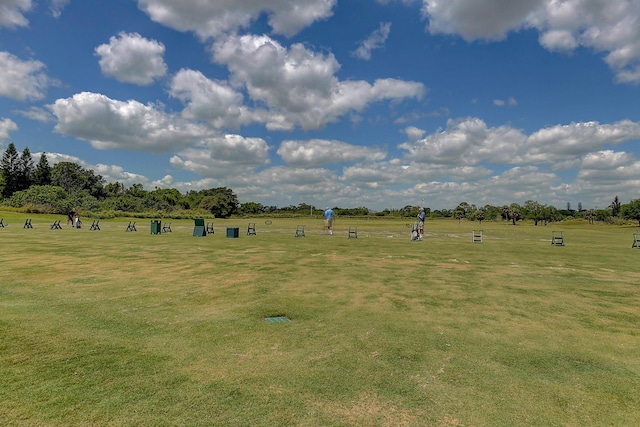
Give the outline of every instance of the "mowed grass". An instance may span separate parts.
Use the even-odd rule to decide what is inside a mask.
[[[137,232],[125,232],[129,219],[100,221],[101,230],[67,229],[63,217],[0,213],[11,226],[0,230],[0,425],[59,426],[390,426],[639,425],[640,417],[640,250],[630,248],[637,228],[574,222],[541,226],[447,220],[428,221],[424,242],[410,242],[410,220],[337,220],[333,237],[323,235],[321,219],[246,219],[216,220],[214,236],[192,237],[193,221],[172,221],[172,233],[151,236],[149,220],[137,220]],[[552,229],[565,231],[565,247],[551,246]],[[472,243],[471,230],[483,229],[483,243]],[[239,227],[240,238],[226,238],[226,227]],[[296,225],[305,225],[306,238],[294,238]],[[248,222],[256,222],[257,236],[246,236]],[[265,317],[288,316],[289,322],[269,323]],[[358,226],[358,239],[348,239],[348,226]],[[63,230],[49,230],[54,219],[62,219]],[[27,216],[32,218],[34,229],[21,228]]]

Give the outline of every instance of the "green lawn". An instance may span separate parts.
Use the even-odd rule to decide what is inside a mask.
[[[640,250],[630,248],[638,228],[574,222],[542,226],[448,220],[427,221],[425,240],[410,242],[411,220],[336,220],[334,236],[323,236],[321,219],[247,219],[215,220],[215,235],[193,238],[193,221],[172,220],[172,233],[151,235],[149,220],[137,220],[137,232],[124,232],[130,219],[102,220],[99,231],[89,231],[90,219],[82,229],[67,229],[65,217],[0,212],[8,226],[0,229],[0,425],[57,426],[537,426],[640,425]],[[550,245],[553,231],[564,231],[566,246]],[[240,238],[226,238],[226,227],[240,227]],[[472,243],[472,229],[483,229],[483,243]],[[257,236],[246,236],[248,222],[256,222]],[[296,225],[305,225],[306,237],[294,238]],[[348,226],[358,226],[358,239],[348,239]],[[49,230],[54,219],[62,219],[63,230]],[[266,322],[272,316],[286,316],[290,322]],[[33,229],[22,228],[27,217],[32,218]]]

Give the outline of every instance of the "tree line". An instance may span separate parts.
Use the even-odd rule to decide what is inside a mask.
[[[190,217],[203,214],[226,218],[238,212],[239,203],[237,197],[230,188],[223,187],[191,191],[184,195],[176,189],[156,189],[152,191],[145,190],[141,184],[134,184],[127,188],[120,182],[109,183],[100,175],[73,162],[60,162],[50,167],[46,153],[41,153],[39,161],[36,165],[27,146],[20,154],[11,142],[3,154],[0,166],[0,205],[36,212],[65,214],[73,210],[87,214],[91,213],[103,217],[147,213],[154,216],[162,213],[175,217]]]
[[[480,207],[464,202],[460,204],[453,210],[449,211],[449,215],[459,220],[464,219],[481,222],[486,219],[494,220],[499,219],[512,222],[515,226],[519,220],[531,220],[536,225],[573,218],[586,220],[590,223],[599,222],[614,222],[622,220],[631,220],[640,222],[640,199],[633,200],[626,204],[621,203],[616,195],[606,209],[584,209],[579,202],[577,211],[571,208],[571,204],[567,203],[566,209],[559,209],[554,206],[545,205],[533,200],[528,200],[522,206],[517,203],[501,206],[494,206],[488,205]]]
[[[0,205],[36,212],[64,214],[72,210],[103,217],[128,215],[141,216],[192,217],[196,215],[211,215],[221,218],[227,218],[233,215],[285,215],[302,216],[318,214],[323,209],[304,203],[282,207],[262,205],[256,202],[238,203],[237,197],[231,189],[224,187],[188,191],[185,195],[176,189],[155,189],[147,192],[141,184],[134,184],[127,188],[120,182],[109,183],[100,175],[73,162],[60,162],[50,167],[46,153],[42,153],[36,165],[28,146],[20,154],[12,142],[3,154],[0,166]],[[485,205],[480,207],[463,201],[454,209],[433,210],[424,206],[429,218],[454,218],[460,221],[464,219],[473,221],[498,220],[510,221],[515,225],[520,220],[532,220],[537,225],[569,218],[582,218],[590,222],[601,221],[632,220],[640,222],[640,198],[623,204],[616,195],[607,209],[583,209],[580,202],[577,210],[573,210],[568,202],[565,210],[528,200],[522,205],[515,203],[502,206]],[[400,209],[385,209],[375,213],[364,207],[347,208],[331,207],[338,216],[367,216],[415,218],[420,207],[408,205]]]

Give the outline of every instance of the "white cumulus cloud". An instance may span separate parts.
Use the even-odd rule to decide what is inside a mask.
[[[99,62],[103,74],[119,81],[144,86],[149,85],[166,74],[167,66],[164,62],[165,45],[155,40],[149,40],[136,33],[127,33],[121,32],[116,36],[111,37],[109,43],[98,46],[95,50],[96,55],[100,57]]]
[[[228,134],[223,136],[208,138],[198,146],[184,149],[170,159],[171,164],[175,167],[191,171],[208,178],[220,178],[250,174],[259,166],[269,163],[268,153],[269,149],[268,144],[261,138],[250,138],[234,134]]]
[[[469,41],[481,39],[486,40],[500,40],[505,38],[510,31],[533,28],[540,33],[539,39],[542,46],[552,51],[568,52],[582,46],[604,54],[604,58],[614,73],[616,80],[623,83],[640,83],[640,3],[636,0],[473,0],[423,0],[422,14],[428,21],[428,28],[431,33],[458,35]]]
[[[581,157],[600,150],[607,146],[613,146],[640,139],[640,123],[626,120],[608,124],[600,124],[596,122],[583,122],[558,125],[540,129],[529,135],[524,134],[521,130],[505,125],[497,127],[488,127],[482,119],[477,118],[449,119],[445,129],[418,139],[414,138],[417,134],[408,133],[410,141],[400,144],[399,148],[407,150],[404,159],[421,163],[451,165],[476,165],[484,162],[514,164],[548,164],[560,169],[575,166]]]
[[[138,0],[138,7],[149,15],[151,19],[171,28],[181,31],[190,31],[194,32],[203,39],[215,37],[228,33],[234,33],[241,29],[246,28],[264,14],[274,33],[288,36],[292,36],[317,21],[330,17],[337,0],[245,0],[241,1],[163,0]]]
[[[59,99],[49,107],[58,120],[55,130],[62,134],[88,141],[97,149],[119,149],[158,152],[165,152],[192,146],[211,134],[207,129],[164,112],[152,104],[143,104],[137,101],[126,101],[113,100],[102,94],[87,92],[82,92],[70,98]]]
[[[524,26],[527,16],[540,7],[545,0],[476,0],[472,1],[464,0],[423,0],[422,14],[429,20],[428,28],[431,33],[456,34],[461,36],[468,41],[479,39],[492,40],[499,40],[504,39],[509,31],[518,29]]]
[[[214,44],[212,50],[215,61],[228,67],[232,74],[231,79],[234,84],[244,86],[251,100],[260,105],[266,106],[268,111],[256,111],[256,119],[264,122],[269,129],[278,129],[289,130],[298,125],[305,129],[320,129],[328,123],[335,122],[343,115],[364,110],[370,103],[385,100],[399,101],[406,98],[420,98],[427,92],[423,83],[402,81],[395,79],[378,79],[372,84],[365,81],[346,80],[341,82],[335,75],[341,66],[332,54],[316,53],[300,43],[295,43],[288,49],[268,36],[245,35],[229,37]]]
[[[6,118],[2,118],[4,119],[0,119],[0,141],[10,139],[10,132],[13,132],[18,130],[18,128],[17,124],[10,119]]]
[[[400,148],[407,150],[406,158],[413,161],[424,163],[476,165],[484,161],[499,162],[512,161],[519,148],[523,146],[527,137],[519,130],[506,126],[489,128],[484,121],[478,118],[465,118],[455,120],[451,119],[447,121],[447,125],[444,130],[427,136],[425,138],[401,144]]]
[[[253,120],[252,115],[243,104],[243,95],[223,81],[209,79],[199,71],[182,69],[173,77],[169,91],[172,96],[184,102],[186,106],[182,113],[185,118],[189,119],[206,121],[217,128],[238,129],[241,125],[249,123]]]
[[[526,158],[530,160],[541,158],[548,161],[551,156],[566,158],[582,155],[602,149],[606,145],[617,145],[631,140],[640,139],[640,123],[627,120],[609,124],[601,124],[597,122],[580,122],[554,126],[538,130],[528,137]]]
[[[148,184],[148,179],[144,176],[139,174],[126,171],[123,167],[116,165],[95,164],[90,168],[103,177],[106,181],[111,183],[116,182],[121,182],[126,188],[134,184]]]
[[[7,52],[0,52],[0,96],[3,96],[22,101],[31,101],[43,99],[49,86],[56,83],[44,73],[45,66],[42,62],[35,60],[28,60],[24,61],[13,55]]]
[[[386,153],[380,150],[369,147],[358,146],[335,140],[313,139],[308,141],[291,140],[283,141],[280,146],[277,152],[288,165],[301,168],[311,168],[332,163],[349,162],[358,161],[364,159],[371,161],[386,159]]]
[[[28,26],[29,21],[25,18],[24,14],[32,9],[32,0],[2,0],[0,3],[0,28],[5,27],[12,28]]]

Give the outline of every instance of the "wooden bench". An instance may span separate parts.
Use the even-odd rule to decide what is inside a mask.
[[[483,239],[483,231],[481,230],[473,230],[472,233],[472,242],[475,243],[482,243]]]

